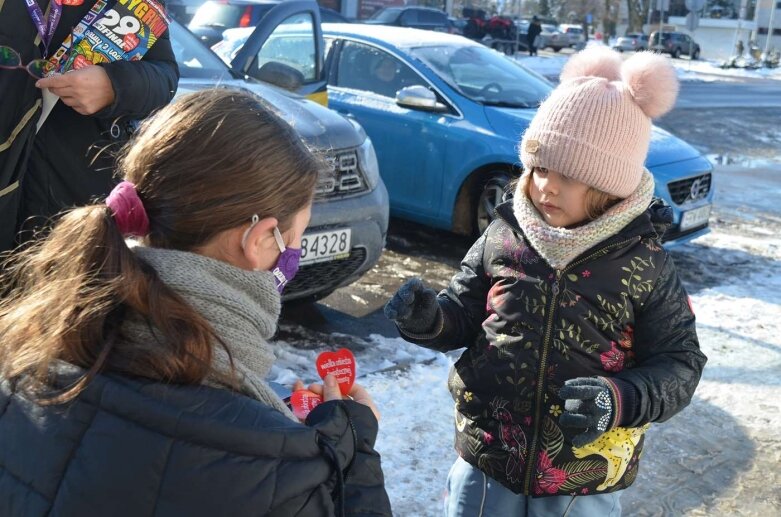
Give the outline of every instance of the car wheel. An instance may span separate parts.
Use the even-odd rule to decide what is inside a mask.
[[[671,57],[675,59],[677,59],[679,58],[681,54],[681,50],[679,48],[675,48],[671,53]]]
[[[691,59],[694,60],[698,60],[700,56],[700,51],[699,49],[695,49],[695,50],[691,56]]]
[[[510,180],[508,176],[502,173],[494,173],[482,186],[477,197],[475,212],[475,223],[474,227],[480,236],[483,233],[495,218],[494,210],[502,201],[507,186]]]
[[[553,51],[557,53],[561,50],[562,47],[553,47]]]

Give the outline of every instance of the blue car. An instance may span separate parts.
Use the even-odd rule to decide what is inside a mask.
[[[502,199],[508,181],[521,173],[517,149],[519,139],[553,86],[545,79],[508,58],[476,42],[459,36],[413,29],[357,24],[323,24],[329,107],[359,122],[373,141],[383,179],[389,192],[391,215],[463,234],[480,234],[494,217],[493,209]],[[656,178],[656,194],[674,208],[674,225],[664,238],[681,242],[706,233],[713,197],[711,164],[692,147],[662,129],[654,128],[646,165]],[[235,32],[225,39],[247,40],[247,32]]]

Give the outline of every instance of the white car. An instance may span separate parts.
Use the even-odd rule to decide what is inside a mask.
[[[567,38],[559,32],[555,25],[545,24],[541,25],[542,30],[538,37],[539,39],[537,48],[540,49],[552,48],[553,52],[558,52],[562,49],[570,46]]]
[[[564,42],[568,42],[566,46],[573,48],[581,48],[586,42],[586,37],[584,32],[582,26],[569,24],[559,24],[558,30]]]
[[[630,33],[623,37],[619,37],[612,48],[620,52],[629,51],[639,51],[648,49],[649,36],[641,33]]]

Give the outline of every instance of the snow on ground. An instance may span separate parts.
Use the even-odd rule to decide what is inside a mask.
[[[781,67],[773,68],[748,69],[742,68],[731,68],[723,69],[720,62],[712,60],[701,60],[693,61],[686,59],[678,59],[676,60],[671,60],[676,68],[679,80],[685,81],[689,80],[704,81],[722,81],[726,78],[763,78],[768,79],[781,80]]]
[[[737,81],[748,78],[781,80],[781,66],[773,69],[764,68],[755,70],[739,68],[722,69],[717,61],[700,60],[694,61],[687,59],[669,59],[676,69],[679,81],[716,82],[722,82]],[[556,82],[562,68],[572,54],[564,54],[552,56],[538,56],[532,57],[518,54],[515,58],[519,63],[551,80]],[[627,57],[633,55],[630,53],[624,53]]]
[[[621,500],[627,515],[779,515],[781,497],[776,489],[781,483],[781,352],[781,230],[781,171],[726,171],[716,175],[718,200],[710,234],[672,250],[680,267],[695,263],[713,274],[684,275],[697,316],[700,343],[709,360],[691,406],[668,422],[651,427],[639,479]],[[376,448],[382,453],[386,484],[396,516],[441,515],[445,479],[455,456],[453,449],[453,404],[446,387],[448,370],[459,353],[438,354],[400,340],[374,335],[355,353],[362,372],[386,371],[361,377],[383,414]],[[312,381],[314,359],[318,350],[302,350],[282,343],[278,352],[280,365],[272,372],[278,382],[288,382],[298,376]],[[350,336],[334,336],[334,343],[344,342],[350,347]]]

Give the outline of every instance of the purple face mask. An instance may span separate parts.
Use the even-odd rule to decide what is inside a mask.
[[[275,226],[273,234],[280,251],[280,255],[275,265],[272,269],[272,273],[274,277],[276,289],[281,293],[289,282],[293,279],[299,268],[300,260],[303,250],[294,248],[287,248],[279,230]],[[247,238],[251,229],[258,223],[259,219],[258,215],[253,215],[250,227],[246,230],[242,239],[242,248],[245,248]]]
[[[282,237],[278,229],[274,228],[274,236],[281,253],[279,258],[275,266],[272,270],[275,280],[276,289],[281,293],[289,281],[291,281],[296,274],[299,268],[302,251],[300,248],[289,248],[285,247]]]

